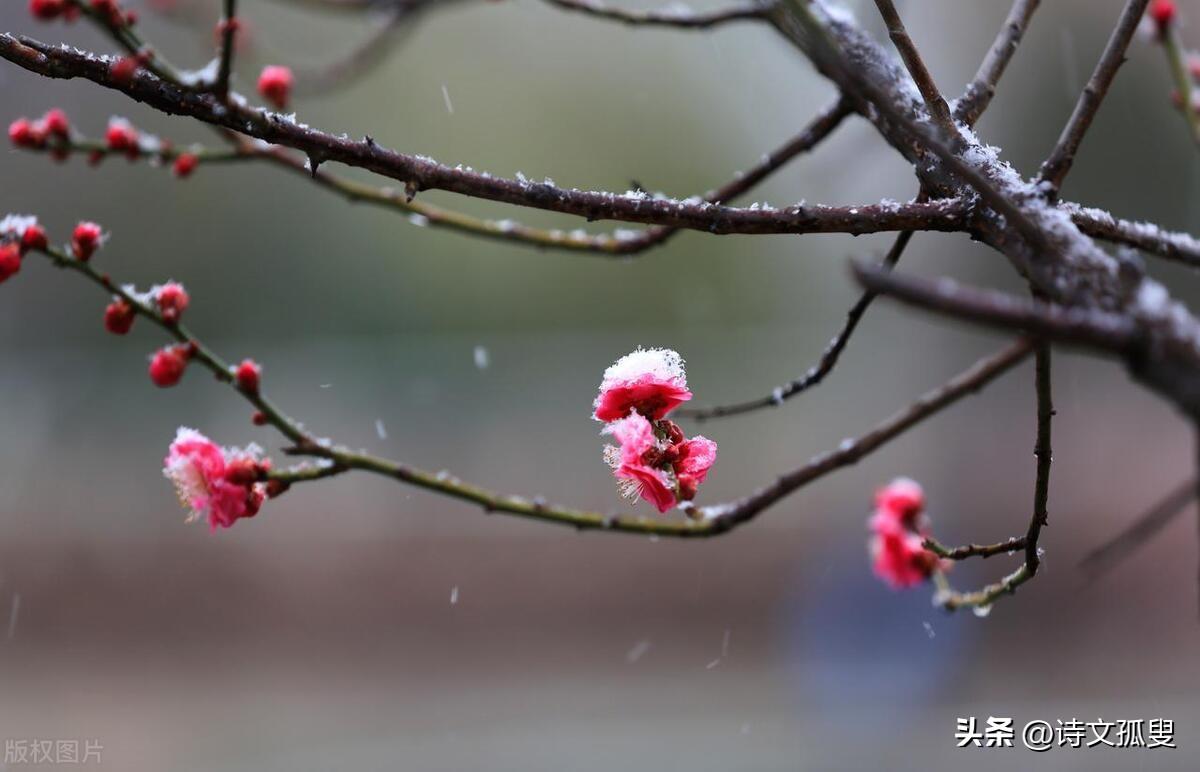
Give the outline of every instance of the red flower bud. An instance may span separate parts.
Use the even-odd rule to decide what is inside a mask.
[[[257,393],[260,385],[261,367],[252,360],[248,359],[242,361],[235,371],[235,377],[238,387],[243,391],[252,394]]]
[[[1164,36],[1168,30],[1176,21],[1178,9],[1175,0],[1153,0],[1148,11],[1150,17],[1156,25],[1159,35]]]
[[[66,0],[30,0],[29,9],[34,18],[44,21],[48,21],[53,20],[63,14],[67,8]]]
[[[156,295],[156,301],[164,321],[170,324],[177,323],[189,304],[189,296],[181,284],[174,282],[170,282],[158,288]]]
[[[263,426],[268,423],[268,419],[265,413],[261,411],[255,411],[252,416],[252,423],[257,426]]]
[[[175,160],[173,166],[173,173],[178,178],[186,178],[192,174],[199,162],[198,158],[195,154],[186,152],[180,154]]]
[[[188,362],[188,357],[186,348],[179,346],[172,346],[161,349],[154,354],[149,367],[149,374],[152,381],[155,385],[163,388],[175,385],[179,382],[183,375]]]
[[[124,56],[113,62],[110,68],[110,74],[114,81],[122,85],[126,85],[130,83],[137,71],[141,66],[141,62],[138,57]]]
[[[46,138],[44,133],[30,121],[25,118],[19,118],[11,123],[8,130],[9,141],[16,147],[37,148],[43,146]]]
[[[103,241],[103,234],[100,226],[92,222],[80,222],[73,231],[71,247],[76,258],[84,262],[88,261]]]
[[[45,230],[41,225],[35,223],[26,227],[21,240],[21,245],[22,251],[34,250],[43,251],[48,248],[48,239]]]
[[[139,133],[129,122],[121,118],[112,118],[106,130],[105,139],[107,147],[112,151],[125,153],[130,159],[134,159],[140,154]]]
[[[226,465],[225,480],[237,485],[249,486],[258,480],[260,470],[258,463],[251,457],[242,457],[231,461]]]
[[[104,325],[107,331],[116,335],[126,335],[130,330],[136,317],[135,309],[123,299],[118,298],[107,306],[104,313]]]
[[[60,138],[64,140],[69,139],[70,131],[70,124],[66,114],[61,108],[53,108],[45,113],[41,120],[41,123],[47,134]]]
[[[0,283],[2,283],[18,272],[21,266],[21,255],[19,246],[15,243],[6,243],[0,246]]]
[[[278,109],[285,109],[289,101],[294,81],[292,72],[288,67],[275,65],[264,67],[257,82],[257,88],[260,94]]]

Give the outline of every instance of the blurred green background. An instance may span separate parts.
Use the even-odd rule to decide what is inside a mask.
[[[145,356],[162,342],[144,324],[125,340],[104,334],[96,291],[33,260],[0,291],[0,734],[7,738],[99,738],[106,763],[128,770],[612,769],[1195,770],[1200,754],[1196,541],[1190,515],[1108,577],[1085,582],[1077,560],[1191,472],[1192,440],[1184,422],[1110,363],[1064,354],[1056,359],[1055,465],[1044,575],[983,619],[938,614],[925,591],[894,594],[869,575],[865,523],[874,487],[901,473],[925,483],[936,533],[946,542],[997,541],[1024,531],[1032,498],[1034,424],[1031,364],[851,468],[789,498],[748,529],[702,544],[570,532],[495,516],[372,477],[344,477],[294,491],[228,532],[185,526],[159,465],[177,425],[192,425],[222,443],[277,445],[272,433],[250,426],[245,404],[195,371],[176,390],[156,391],[145,376]],[[856,296],[846,259],[883,253],[890,237],[718,237],[688,232],[633,261],[543,252],[412,226],[401,216],[348,203],[268,166],[205,167],[181,183],[164,170],[113,160],[96,169],[9,150],[0,160],[0,210],[38,214],[60,241],[78,219],[95,219],[113,233],[97,264],[141,286],[173,277],[189,286],[191,327],[228,358],[257,357],[275,400],[322,436],[496,488],[604,511],[619,507],[589,407],[605,365],[638,345],[674,347],[684,355],[699,404],[735,401],[768,393],[814,361]],[[748,24],[699,33],[627,28],[560,12],[531,0],[435,8],[377,71],[331,95],[298,101],[303,122],[507,176],[552,177],[562,186],[624,191],[632,180],[679,197],[710,189],[791,136],[834,95],[807,63],[770,31]],[[998,345],[1002,338],[878,303],[827,384],[777,410],[703,426],[721,453],[701,500],[730,499],[858,433]],[[1170,102],[1162,52],[1139,41],[1084,146],[1064,196],[1178,229],[1197,231],[1198,156]],[[1050,150],[1121,7],[1118,0],[1045,2],[979,131],[1027,175]],[[817,153],[794,162],[744,201],[862,203],[914,195],[913,175],[861,120],[851,119]],[[1174,718],[1178,751],[955,750],[956,716],[1044,719]],[[300,12],[281,3],[241,2],[254,41],[237,66],[243,90],[266,61],[310,68],[337,59],[370,32],[366,18]],[[62,105],[80,130],[97,137],[114,113],[178,143],[215,140],[203,125],[165,117],[83,82],[47,82],[5,65],[0,80],[5,121]],[[901,7],[942,88],[960,92],[1009,9],[1002,0],[909,0]],[[1005,260],[957,235],[918,235],[902,262],[906,270],[1019,290]],[[217,0],[179,0],[176,16],[143,12],[145,34],[176,61],[200,66],[210,55]],[[12,0],[0,10],[0,28],[107,52],[110,45],[85,26],[38,25]],[[571,219],[428,192],[423,198],[474,213],[573,228]],[[1012,557],[958,566],[952,579],[967,588],[1009,572]],[[1194,273],[1154,262],[1150,271],[1195,301]],[[860,20],[882,37],[871,3],[854,2]],[[1181,3],[1194,40],[1200,2]]]

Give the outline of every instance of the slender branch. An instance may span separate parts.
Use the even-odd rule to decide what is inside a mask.
[[[219,64],[213,90],[216,95],[223,98],[228,94],[232,70],[238,21],[236,14],[236,0],[223,0],[223,15],[219,25],[220,37]]]
[[[900,276],[860,263],[853,263],[853,272],[862,285],[879,293],[890,295],[907,304],[945,315],[1011,331],[1018,330],[1055,342],[1077,345],[1111,353],[1129,353],[1139,340],[1134,321],[1129,317],[1097,310],[1064,307],[1039,301],[1028,301],[1003,293],[969,287],[948,279],[932,281]]]
[[[997,85],[1019,45],[1034,13],[1040,4],[1040,0],[1015,0],[1000,32],[965,92],[955,105],[955,117],[969,125],[973,125],[987,108],[995,94]]]
[[[708,517],[732,526],[749,520],[756,514],[800,487],[838,468],[855,463],[868,454],[913,426],[965,396],[976,391],[1021,361],[1032,351],[1034,344],[1031,340],[1022,338],[983,359],[939,387],[927,392],[907,407],[896,413],[859,437],[843,441],[837,449],[813,458],[809,463],[780,477],[772,484],[747,497],[725,506],[704,508]]]
[[[233,369],[182,325],[166,321],[154,307],[94,268],[91,263],[76,260],[56,248],[42,251],[55,266],[80,274],[109,293],[126,301],[138,315],[150,320],[178,342],[188,346],[192,360],[211,372],[219,381],[232,387],[263,414],[264,420],[294,444],[287,453],[325,459],[330,468],[283,470],[269,475],[288,483],[321,479],[350,470],[365,470],[450,497],[480,505],[486,512],[499,512],[579,529],[678,537],[707,537],[723,534],[755,518],[763,510],[810,482],[858,460],[945,407],[978,390],[1027,356],[1034,345],[1027,339],[1018,340],[926,394],[856,439],[843,441],[837,449],[818,456],[752,494],[726,504],[688,508],[689,520],[674,521],[631,516],[617,516],[548,505],[543,500],[501,495],[460,480],[445,472],[435,473],[337,446],[316,438],[278,408],[259,390],[248,391],[238,388]]]
[[[1033,512],[1026,536],[1025,563],[1030,579],[1036,574],[1040,565],[1039,540],[1041,531],[1048,523],[1048,502],[1050,471],[1052,460],[1051,436],[1054,411],[1052,399],[1051,356],[1049,345],[1042,343],[1037,347],[1035,359],[1035,377],[1037,400],[1037,427],[1035,447],[1036,469],[1035,494]]]
[[[548,181],[508,179],[462,167],[449,167],[431,159],[387,150],[370,138],[358,141],[316,130],[276,113],[237,104],[223,105],[210,95],[187,92],[148,73],[140,73],[129,82],[114,81],[104,60],[88,54],[0,34],[0,56],[36,73],[57,78],[81,77],[124,93],[168,113],[184,114],[268,142],[303,151],[317,165],[332,160],[405,182],[407,193],[438,189],[483,199],[581,216],[590,220],[605,219],[653,224],[719,233],[860,233],[907,230],[962,230],[966,206],[959,200],[941,200],[924,203],[839,207],[795,205],[785,208],[736,208],[695,199],[686,201],[652,197],[640,192],[617,193],[560,188]]]
[[[738,415],[770,407],[775,407],[822,382],[835,366],[862,318],[877,295],[873,290],[866,290],[848,312],[842,327],[827,345],[817,362],[798,378],[777,387],[767,396],[736,403],[705,408],[679,408],[676,412],[680,415],[702,421],[710,419]],[[881,265],[883,270],[890,271],[898,262],[913,235],[913,231],[904,231],[896,238]]]
[[[299,72],[295,93],[299,96],[312,96],[327,93],[351,79],[361,77],[375,68],[384,61],[393,48],[399,33],[412,31],[416,15],[426,7],[425,3],[394,7],[387,11],[386,15],[374,22],[374,27],[365,39],[347,53],[330,63],[316,68],[307,68]]]
[[[1180,108],[1192,139],[1194,143],[1200,144],[1200,119],[1197,115],[1195,100],[1192,96],[1194,90],[1193,79],[1188,67],[1178,29],[1177,23],[1167,25],[1162,42],[1169,69],[1181,102]]]
[[[1039,179],[1051,186],[1054,191],[1059,190],[1074,161],[1077,151],[1109,89],[1121,64],[1125,61],[1125,53],[1142,18],[1149,0],[1128,0],[1102,54],[1053,150],[1042,166]]]
[[[731,5],[725,8],[709,12],[695,12],[683,6],[649,10],[626,10],[607,6],[597,0],[543,0],[549,4],[563,10],[581,13],[596,18],[620,22],[632,26],[661,26],[688,29],[706,29],[730,22],[745,21],[760,21],[764,19],[772,3],[768,1],[752,0]]]
[[[1031,578],[1027,564],[1022,563],[1016,570],[999,581],[974,592],[956,592],[946,587],[941,588],[934,596],[934,604],[947,611],[955,611],[961,608],[973,608],[984,615],[996,600],[1006,595],[1013,595],[1019,587]]]
[[[1197,488],[1200,478],[1188,479],[1174,488],[1148,511],[1119,533],[1088,553],[1081,562],[1081,566],[1093,579],[1107,572],[1150,540],[1186,509],[1197,498]]]
[[[1074,223],[1087,235],[1136,248],[1166,259],[1193,266],[1200,266],[1200,240],[1186,233],[1166,231],[1151,223],[1130,221],[1118,218],[1103,210],[1065,203],[1060,207],[1069,213]]]
[[[1026,548],[1026,537],[1013,537],[1003,542],[987,545],[978,544],[974,543],[958,547],[947,547],[931,537],[927,537],[923,543],[923,547],[944,559],[958,561],[973,557],[980,557],[986,559],[995,555],[1004,554],[1010,555]]]
[[[957,133],[948,106],[903,22],[892,0],[875,0],[876,5],[885,23],[889,36],[897,50],[906,68],[916,84],[928,110],[934,121],[942,128],[947,138],[956,137]]]

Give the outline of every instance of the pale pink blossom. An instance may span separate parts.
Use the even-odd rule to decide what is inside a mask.
[[[228,528],[238,519],[251,517],[257,513],[265,496],[265,484],[256,481],[259,471],[269,467],[269,462],[259,460],[259,450],[254,445],[244,449],[223,449],[195,430],[180,427],[164,461],[164,475],[173,483],[182,506],[189,511],[187,523],[206,516],[212,531],[219,526]]]
[[[617,421],[626,417],[634,410],[652,422],[661,419],[683,402],[691,399],[692,393],[688,390],[683,360],[677,352],[667,349],[638,349],[623,357],[606,370],[594,406],[594,419],[605,422]]]
[[[705,478],[716,457],[717,444],[703,437],[687,439],[674,423],[664,420],[653,423],[635,411],[627,417],[608,425],[604,431],[618,441],[619,447],[608,446],[606,455],[623,495],[635,501],[640,498],[650,502],[661,514],[682,501],[690,501]]]
[[[635,500],[640,497],[654,505],[660,513],[665,512],[676,504],[674,485],[665,472],[655,467],[654,463],[661,458],[663,443],[658,439],[650,422],[643,416],[636,412],[605,427],[605,432],[612,435],[620,444],[619,449],[608,445],[606,457],[619,483],[622,496]]]

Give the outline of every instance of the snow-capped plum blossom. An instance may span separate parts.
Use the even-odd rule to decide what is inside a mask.
[[[683,358],[671,349],[638,349],[620,359],[605,371],[597,398],[594,403],[594,419],[604,422],[618,421],[635,411],[652,421],[664,419],[676,406],[692,398],[692,393],[688,390]]]
[[[664,513],[682,501],[691,501],[716,458],[717,443],[700,436],[688,440],[680,428],[672,422],[664,419],[653,423],[636,411],[625,418],[607,425],[603,432],[614,437],[620,446],[606,446],[605,458],[612,469],[622,495],[636,502],[640,498],[654,505],[660,513]]]
[[[701,435],[688,440],[678,425],[666,418],[667,414],[692,396],[687,386],[682,357],[674,350],[638,348],[606,369],[594,406],[593,418],[607,423],[603,433],[615,438],[619,446],[606,446],[605,459],[612,469],[622,495],[634,501],[645,499],[663,513],[679,503],[692,500],[716,459],[717,444]]]
[[[924,492],[919,484],[909,478],[897,478],[877,491],[875,497],[875,511],[867,523],[872,534],[869,544],[873,570],[877,576],[896,589],[910,588],[925,581],[941,568],[941,560],[923,546],[926,535],[926,523],[923,516],[925,504]]]
[[[253,517],[259,510],[267,494],[267,485],[262,479],[271,466],[269,460],[260,459],[261,450],[253,445],[243,449],[220,447],[197,431],[180,426],[164,461],[164,474],[174,485],[181,504],[188,512],[187,523],[205,517],[213,531],[220,527],[229,528],[239,519]]]

